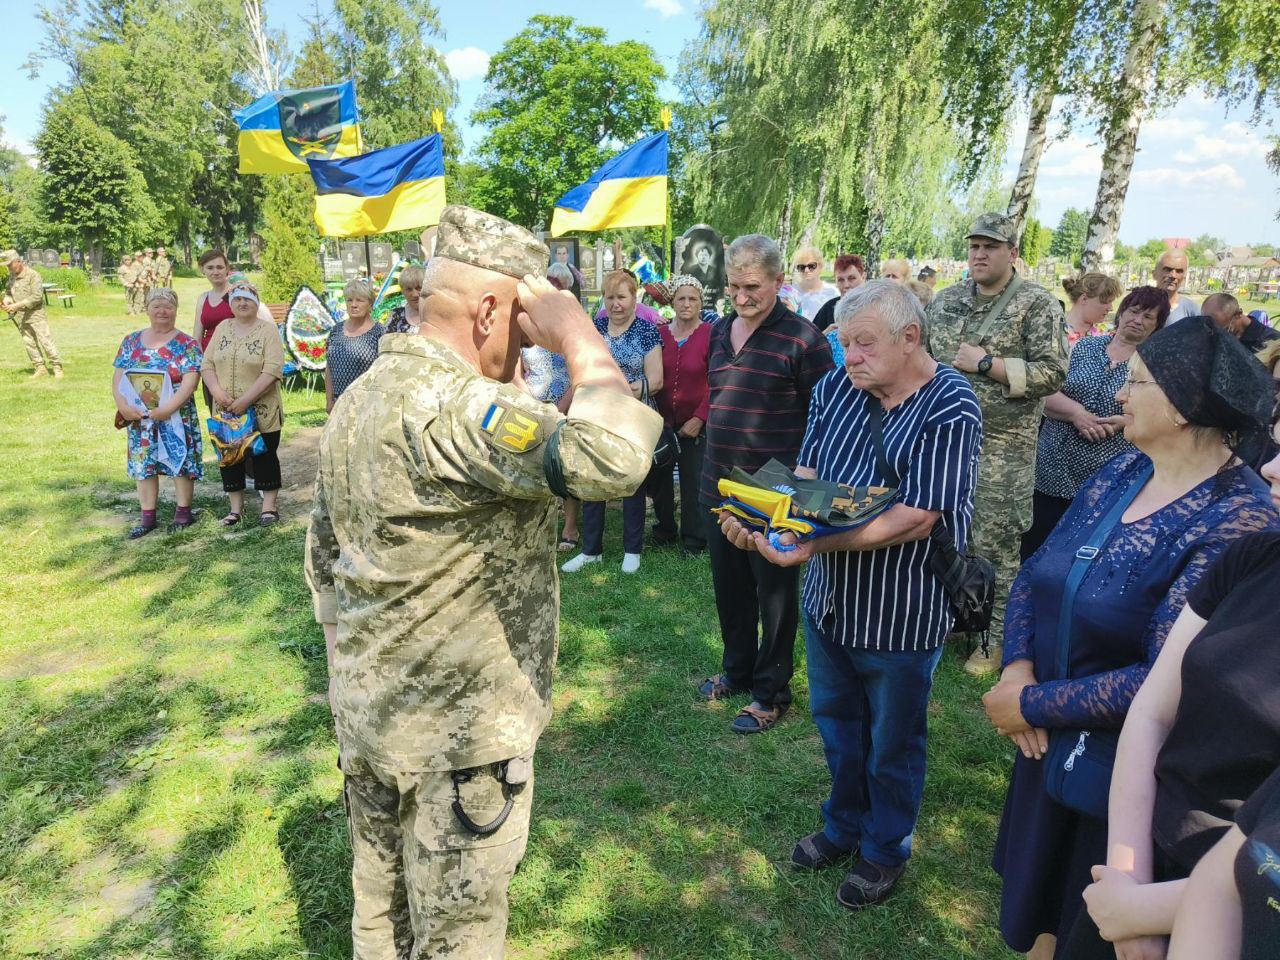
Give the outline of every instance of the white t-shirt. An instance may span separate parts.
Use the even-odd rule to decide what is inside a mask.
[[[838,291],[833,285],[824,283],[819,289],[809,292],[799,292],[800,310],[801,315],[811,320],[815,317],[819,309],[830,300],[839,296]]]
[[[1183,318],[1199,315],[1201,311],[1198,303],[1188,297],[1180,295],[1177,305],[1172,308],[1165,324],[1171,324]]]

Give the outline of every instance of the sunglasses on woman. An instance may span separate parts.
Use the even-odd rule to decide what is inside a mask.
[[[810,272],[818,269],[818,265],[815,261],[810,263],[803,263],[794,265],[796,270],[804,272]]]

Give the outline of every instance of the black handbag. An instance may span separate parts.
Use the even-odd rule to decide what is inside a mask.
[[[1050,743],[1044,769],[1046,793],[1056,802],[1079,813],[1102,820],[1107,820],[1110,787],[1120,730],[1060,728],[1050,731]],[[1058,625],[1058,640],[1055,663],[1056,679],[1068,679],[1070,675],[1070,650],[1073,628],[1073,614],[1076,595],[1089,566],[1101,552],[1116,525],[1153,472],[1149,464],[1110,509],[1077,552],[1064,585]]]
[[[681,448],[680,438],[674,428],[664,424],[655,447],[651,469],[660,471],[668,469],[674,464]],[[649,390],[649,382],[647,376],[641,374],[640,378],[642,385],[640,400],[653,409],[658,409]]]
[[[995,600],[995,573],[993,565],[985,558],[958,550],[950,533],[939,520],[930,531],[929,566],[944,588],[954,615],[953,632],[983,633],[983,650],[987,648],[986,634],[990,626]],[[879,468],[887,481],[896,486],[900,483],[901,478],[889,462],[884,443],[883,408],[877,397],[867,393],[869,422]]]

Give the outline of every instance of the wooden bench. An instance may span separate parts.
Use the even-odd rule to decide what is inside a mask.
[[[68,308],[72,307],[74,303],[75,293],[71,292],[66,292],[58,294],[64,308]]]

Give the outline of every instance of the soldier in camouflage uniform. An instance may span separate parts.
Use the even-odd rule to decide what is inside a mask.
[[[154,288],[172,288],[173,264],[167,257],[165,248],[161,247],[156,249],[156,257],[154,261],[152,277]]]
[[[57,379],[63,376],[61,361],[49,329],[44,308],[44,295],[42,277],[35,269],[26,264],[16,250],[9,249],[0,254],[0,265],[8,269],[9,275],[6,291],[0,302],[0,306],[16,324],[33,367],[32,378],[43,377],[50,373]]]
[[[122,276],[122,281],[125,285],[126,299],[130,316],[144,313],[144,302],[142,298],[143,257],[141,251],[134,253],[128,266]]]
[[[1044,288],[1018,277],[1012,266],[1018,255],[1013,221],[998,213],[980,215],[969,230],[969,279],[941,290],[927,309],[929,349],[933,356],[967,374],[978,396],[984,418],[984,440],[970,541],[973,552],[990,560],[996,571],[996,599],[989,650],[977,649],[964,666],[968,673],[983,674],[1000,670],[1005,607],[1010,587],[1018,568],[1020,536],[1031,524],[1036,444],[1044,398],[1060,389],[1067,371],[1065,320],[1061,304]],[[1011,284],[1017,285],[981,338],[980,329]]]
[[[132,256],[126,253],[121,255],[121,259],[116,269],[116,276],[126,294],[126,302],[128,302],[128,285],[126,279],[132,267]]]
[[[140,279],[141,287],[141,302],[145,312],[145,305],[151,289],[155,286],[155,272],[154,249],[146,248],[141,263]]]
[[[323,435],[306,559],[307,576],[330,651],[331,694],[354,851],[354,956],[359,960],[444,957],[486,960],[504,955],[508,882],[524,853],[530,815],[533,749],[549,717],[559,609],[555,538],[558,497],[598,501],[629,495],[645,480],[662,423],[656,413],[634,398],[596,329],[576,301],[541,279],[549,252],[530,232],[468,207],[451,206],[442,212],[436,249],[423,285],[421,333],[385,335],[373,366],[338,401]],[[522,344],[530,341],[565,357],[573,393],[566,415],[512,385]]]

